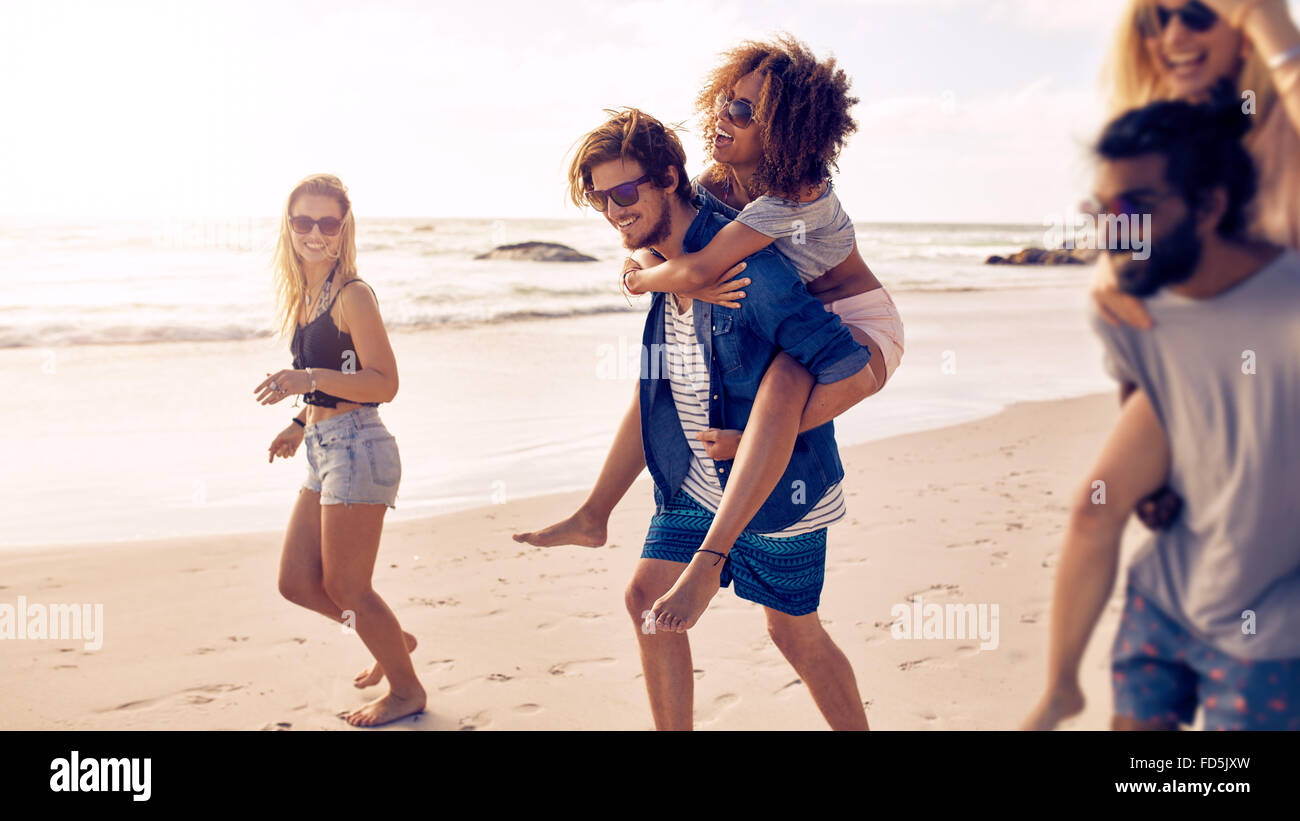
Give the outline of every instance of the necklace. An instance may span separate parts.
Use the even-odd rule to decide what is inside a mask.
[[[309,312],[308,322],[314,321],[317,318],[324,312],[322,308],[328,298],[330,291],[334,274],[337,266],[335,266],[330,272],[318,293],[315,308]],[[311,305],[310,295],[304,292],[304,305]]]

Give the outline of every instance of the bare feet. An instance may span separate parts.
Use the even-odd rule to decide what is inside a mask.
[[[607,537],[607,521],[602,521],[580,510],[567,519],[540,531],[515,534],[511,537],[517,542],[524,542],[537,546],[550,546],[570,544],[591,547],[598,547],[604,545]]]
[[[682,633],[695,626],[710,601],[720,588],[721,559],[710,553],[698,553],[670,590],[656,601],[652,609],[652,614],[656,630]]]
[[[704,443],[706,454],[715,461],[726,461],[734,459],[739,447],[742,435],[742,431],[729,429],[715,429],[711,428],[697,433],[697,439]]]
[[[360,689],[372,686],[379,683],[384,677],[384,672],[382,667],[377,661],[372,667],[359,673],[354,679],[354,686]],[[416,637],[408,632],[403,631],[408,654],[414,651],[417,646]]]
[[[1059,686],[1048,691],[1020,726],[1020,730],[1042,731],[1055,729],[1060,722],[1082,712],[1085,702],[1084,696],[1075,683],[1069,686]]]
[[[387,695],[373,701],[354,711],[344,714],[344,718],[350,725],[360,727],[373,727],[392,722],[402,718],[422,712],[426,703],[426,695],[422,687],[415,696],[409,697],[401,697],[390,691]]]

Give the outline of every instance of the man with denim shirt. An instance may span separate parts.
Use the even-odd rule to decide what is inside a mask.
[[[691,729],[694,671],[686,632],[657,631],[644,620],[653,605],[686,572],[713,574],[715,587],[733,582],[736,595],[763,605],[771,637],[806,685],[833,729],[867,729],[866,717],[850,663],[822,627],[816,611],[824,574],[826,530],[819,518],[810,531],[805,520],[815,515],[834,520],[842,517],[819,503],[838,490],[844,475],[829,419],[799,435],[786,472],[729,554],[697,555],[713,513],[687,490],[691,473],[724,489],[732,463],[711,461],[687,438],[687,416],[699,409],[699,427],[744,429],[768,365],[784,349],[824,384],[847,378],[866,368],[870,356],[835,315],[808,293],[794,269],[778,252],[768,249],[746,259],[749,283],[739,310],[655,293],[645,326],[641,379],[598,481],[586,503],[569,519],[540,532],[516,535],[515,540],[544,545],[573,543],[594,546],[605,543],[607,516],[645,466],[655,482],[656,514],[624,601],[636,628],[652,711],[657,729]],[[702,248],[726,223],[706,195],[697,196],[688,184],[680,142],[663,124],[636,110],[623,111],[587,136],[575,157],[569,183],[574,200],[594,205],[621,234],[627,249],[651,248],[665,259]],[[683,354],[694,354],[699,364],[693,378],[674,371]],[[673,327],[688,340],[685,351],[667,338]]]

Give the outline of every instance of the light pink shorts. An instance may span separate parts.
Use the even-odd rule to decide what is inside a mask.
[[[892,299],[883,287],[827,304],[825,308],[839,315],[844,323],[862,330],[879,346],[884,359],[887,381],[899,365],[904,351],[904,330],[900,315]]]

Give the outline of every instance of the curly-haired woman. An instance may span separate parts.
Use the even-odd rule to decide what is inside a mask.
[[[833,190],[830,175],[844,142],[857,128],[848,110],[858,101],[849,95],[849,79],[832,58],[819,61],[805,46],[787,35],[769,43],[747,42],[724,54],[720,65],[711,72],[696,99],[712,164],[696,181],[697,187],[725,205],[734,219],[704,249],[658,265],[642,251],[630,261],[624,279],[630,291],[669,291],[736,308],[746,280],[727,282],[734,264],[772,244],[791,261],[811,294],[842,319],[857,341],[870,350],[870,365],[852,378],[816,385],[812,375],[785,352],[776,357],[765,376],[745,431],[707,429],[698,434],[710,459],[736,461],[724,494],[719,488],[717,516],[701,549],[726,550],[740,535],[786,470],[797,435],[812,426],[804,420],[833,418],[881,389],[897,367],[903,353],[903,326],[894,303],[858,253],[853,226]],[[686,572],[653,609],[659,628],[683,630],[693,625],[717,588],[708,575]]]

